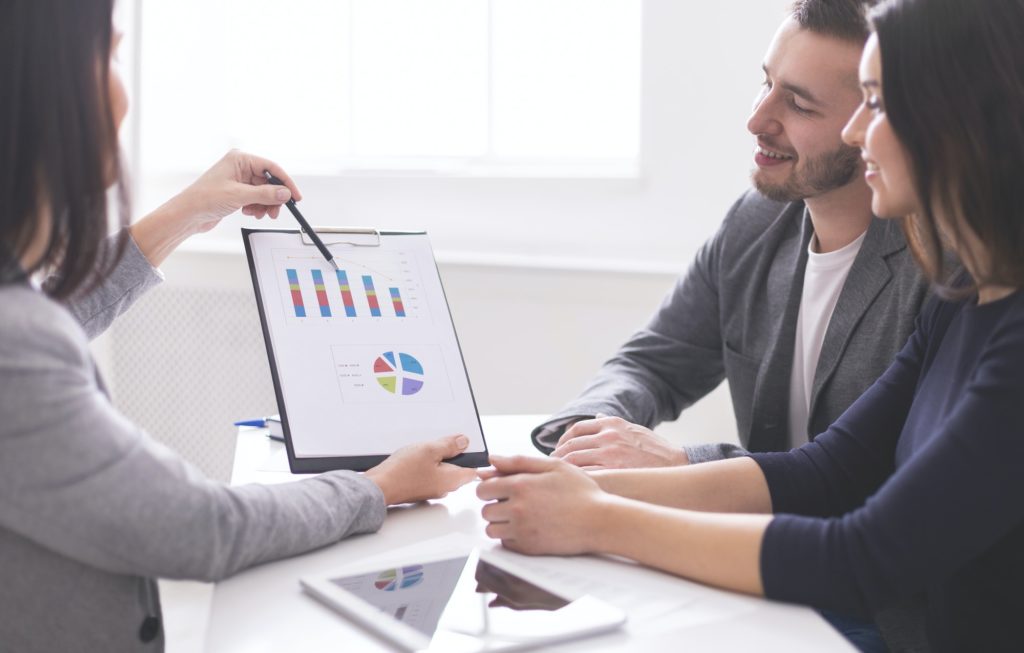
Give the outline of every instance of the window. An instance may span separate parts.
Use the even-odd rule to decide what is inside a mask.
[[[137,95],[141,165],[146,177],[200,172],[232,146],[275,157],[294,174],[314,175],[419,173],[473,176],[628,176],[636,173],[639,147],[641,0],[289,0],[288,4],[263,0],[139,0],[141,80]]]

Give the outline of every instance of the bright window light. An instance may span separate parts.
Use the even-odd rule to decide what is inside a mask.
[[[497,156],[528,157],[633,158],[637,153],[639,116],[640,14],[638,3],[628,1],[598,2],[591,0],[493,0],[493,154]]]
[[[141,13],[140,80],[137,101],[141,165],[146,176],[195,173],[234,146],[284,160],[295,174],[327,174],[416,171],[459,175],[558,174],[568,168],[597,170],[603,165],[635,169],[639,146],[641,0],[290,0],[286,3],[267,0],[138,0]]]

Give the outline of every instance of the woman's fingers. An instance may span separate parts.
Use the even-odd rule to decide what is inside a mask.
[[[268,159],[262,157],[239,153],[250,159],[249,164],[252,175],[250,182],[251,185],[263,185],[267,184],[263,171],[268,171],[283,182],[285,187],[289,189],[290,193],[290,197],[298,201],[302,199],[302,195],[297,185],[287,172],[280,166],[276,163]]]
[[[490,462],[500,474],[541,473],[555,469],[561,462],[560,460],[544,457],[528,456],[497,456],[491,455]]]
[[[471,468],[466,468],[442,462],[441,466],[446,482],[447,491],[452,491],[468,483],[476,478],[475,470]]]
[[[235,189],[241,199],[242,206],[249,206],[258,207],[264,211],[271,206],[279,206],[292,198],[292,192],[288,187],[268,184],[254,185],[240,182]]]
[[[497,522],[502,523],[506,523],[510,521],[510,512],[508,508],[507,502],[500,501],[487,504],[482,508],[481,515],[487,521],[492,523]]]
[[[512,529],[508,524],[502,523],[489,523],[485,529],[487,536],[492,538],[501,540],[503,544],[507,546],[515,540],[511,539],[514,531]]]
[[[510,497],[512,493],[512,489],[516,483],[514,475],[511,477],[499,476],[481,482],[477,487],[477,497],[485,501],[504,500]]]
[[[437,463],[456,456],[463,452],[469,445],[469,438],[461,434],[438,438],[426,445],[428,450]]]

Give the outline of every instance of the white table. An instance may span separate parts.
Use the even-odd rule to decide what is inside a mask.
[[[486,546],[495,545],[483,533],[484,523],[480,516],[481,502],[476,497],[473,482],[443,500],[426,505],[392,508],[382,528],[377,534],[357,536],[315,552],[253,568],[215,585],[205,649],[212,653],[252,653],[290,651],[393,651],[389,646],[300,592],[299,577],[331,572],[353,561],[452,533],[464,533]],[[853,651],[846,641],[812,610],[716,590],[626,562],[593,557],[561,558],[522,558],[552,575],[586,579],[601,586],[594,592],[627,611],[630,621],[622,631],[557,647],[557,651],[762,651],[795,652]],[[232,484],[288,482],[300,477],[289,473],[283,444],[269,440],[262,429],[242,429],[239,433],[232,479]],[[488,446],[493,453],[539,455],[529,442],[528,432],[541,419],[537,416],[496,416],[483,419]]]

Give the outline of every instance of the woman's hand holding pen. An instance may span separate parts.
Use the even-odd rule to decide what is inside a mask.
[[[293,197],[297,200],[301,200],[301,194],[295,183],[282,168],[272,161],[233,149],[177,197],[186,199],[190,205],[192,218],[200,232],[209,230],[222,218],[240,209],[244,214],[260,218],[269,214],[272,219],[277,217],[282,204]],[[284,182],[284,187],[270,185],[263,174],[266,169]]]
[[[266,215],[276,219],[282,205],[290,199],[301,200],[301,192],[288,174],[273,161],[233,149],[187,188],[131,227],[131,233],[140,249],[154,267],[159,265],[180,243],[193,234],[209,231],[223,218],[241,209],[243,213],[260,219]],[[284,186],[275,186],[268,183],[263,172],[267,170],[284,182]]]

